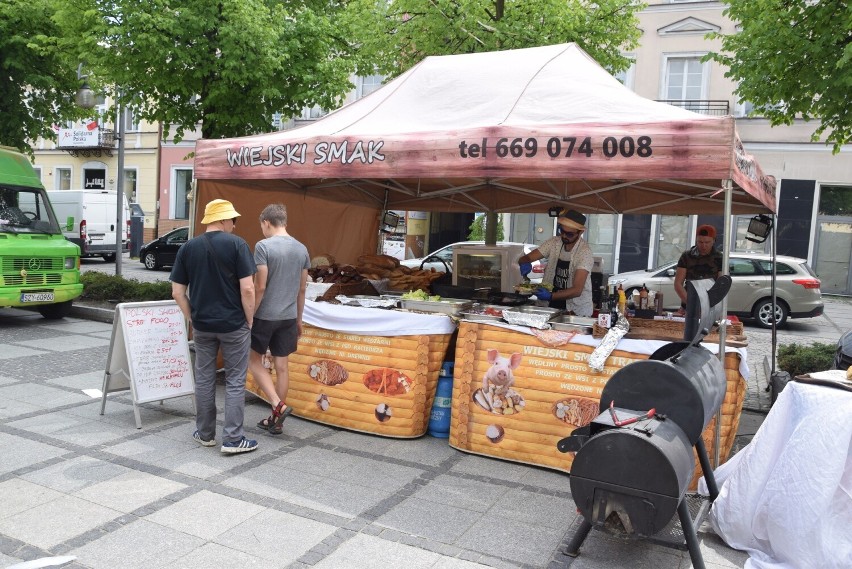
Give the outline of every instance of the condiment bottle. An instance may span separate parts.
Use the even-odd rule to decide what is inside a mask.
[[[648,307],[648,290],[644,283],[640,290],[639,295],[639,309],[646,310]]]
[[[618,297],[618,312],[626,316],[626,305],[627,301],[626,299],[626,295],[621,284],[619,284],[617,289]]]

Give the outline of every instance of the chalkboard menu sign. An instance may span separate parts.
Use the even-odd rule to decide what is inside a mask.
[[[105,372],[101,413],[103,415],[108,393],[130,389],[132,394],[137,428],[141,428],[141,419],[137,404],[168,399],[181,396],[194,395],[194,381],[185,320],[180,309],[174,301],[154,301],[150,302],[121,303],[117,305],[113,322],[112,338]]]

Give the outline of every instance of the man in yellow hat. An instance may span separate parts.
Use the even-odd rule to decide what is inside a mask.
[[[241,238],[232,234],[240,215],[228,200],[215,199],[206,205],[202,224],[207,225],[205,233],[190,240],[179,249],[170,277],[172,284],[172,295],[192,328],[196,356],[195,365],[196,429],[192,437],[203,446],[214,446],[216,430],[216,384],[217,354],[221,347],[225,368],[225,397],[221,452],[228,454],[249,452],[257,449],[257,441],[245,438],[243,428],[245,397],[245,387],[255,303],[253,279],[256,267],[247,243]]]
[[[521,275],[526,276],[532,269],[531,263],[542,258],[548,258],[548,264],[542,279],[542,284],[552,284],[552,292],[541,286],[535,293],[539,300],[547,301],[551,307],[563,309],[579,316],[592,317],[593,305],[590,274],[593,268],[594,260],[591,249],[581,236],[585,229],[586,216],[573,209],[563,209],[557,218],[557,235],[544,242],[536,249],[518,259]]]

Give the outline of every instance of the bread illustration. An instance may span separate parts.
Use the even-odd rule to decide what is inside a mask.
[[[555,417],[563,422],[580,427],[588,424],[599,415],[599,404],[598,400],[581,397],[569,397],[555,402],[552,409]]]
[[[341,384],[348,379],[348,373],[344,367],[338,363],[332,360],[319,360],[309,365],[307,371],[309,376],[313,379],[325,385],[332,386]]]

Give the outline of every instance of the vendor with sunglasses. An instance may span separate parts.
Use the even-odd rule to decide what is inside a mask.
[[[570,313],[580,316],[591,317],[593,313],[592,289],[590,277],[594,261],[591,249],[581,236],[585,229],[586,216],[572,209],[563,209],[557,218],[557,235],[542,243],[540,247],[523,256],[518,259],[521,275],[525,277],[532,271],[532,262],[544,258],[549,259],[542,281],[553,285],[552,292],[540,286],[534,293],[539,300],[548,301],[550,307],[564,309]]]

